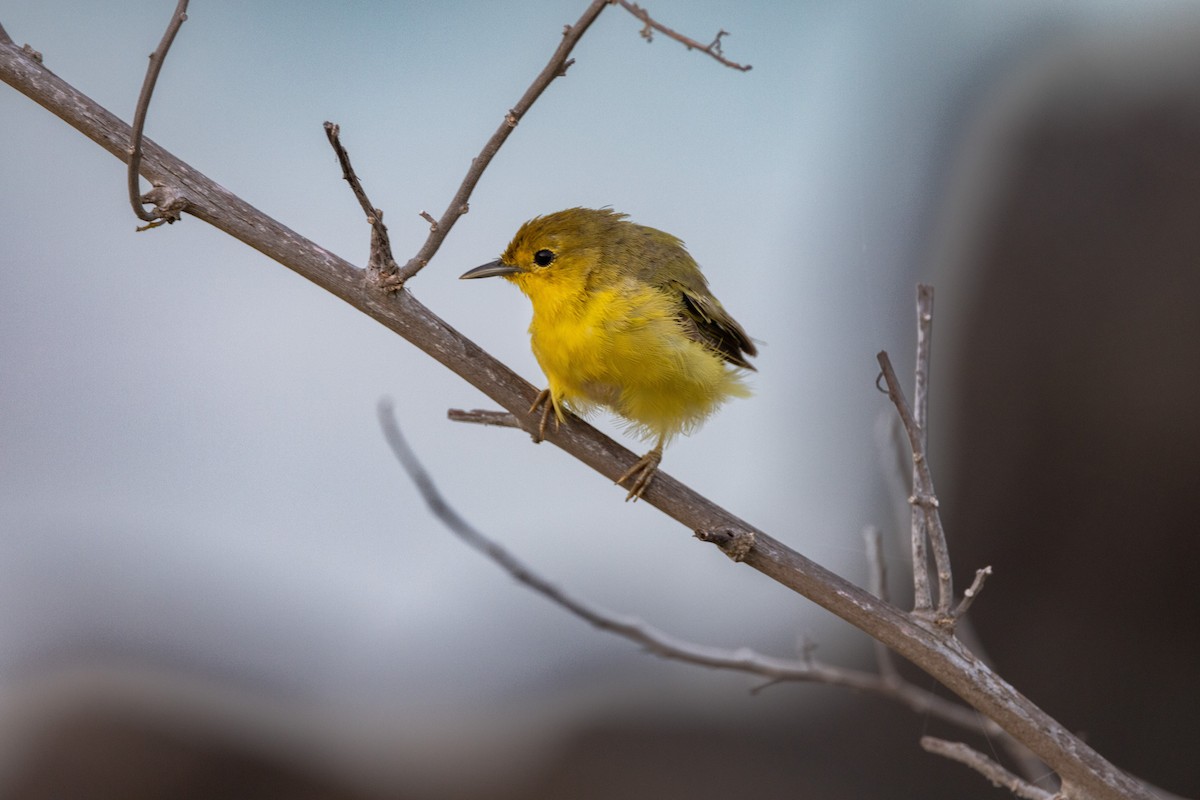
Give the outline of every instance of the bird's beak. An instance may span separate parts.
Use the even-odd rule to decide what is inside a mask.
[[[472,269],[461,275],[459,279],[472,279],[516,274],[523,271],[518,267],[503,263],[500,259],[493,261]]]

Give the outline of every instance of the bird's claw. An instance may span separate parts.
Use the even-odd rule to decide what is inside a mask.
[[[616,484],[623,485],[628,479],[633,478],[633,482],[628,491],[626,502],[638,500],[650,484],[657,471],[662,458],[662,452],[660,448],[655,448],[641,457],[624,473],[617,479]]]
[[[537,412],[540,406],[542,412],[539,424],[537,430],[533,435],[534,442],[539,443],[545,439],[545,433],[549,417],[553,409],[553,403],[550,389],[546,388],[541,391],[535,399],[528,412],[531,415]],[[557,430],[558,420],[556,415],[555,420]]]

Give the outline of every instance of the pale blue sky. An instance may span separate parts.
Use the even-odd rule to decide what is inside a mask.
[[[542,698],[529,720],[588,710],[577,679],[611,688],[603,703],[624,703],[648,690],[687,703],[701,690],[716,709],[749,704],[745,679],[656,662],[533,597],[433,523],[385,448],[374,417],[377,398],[393,395],[412,445],[461,512],[554,580],[597,602],[706,643],[753,646],[786,655],[800,633],[826,643],[831,658],[843,625],[689,538],[689,533],[549,446],[533,447],[520,433],[450,424],[447,407],[489,407],[486,398],[366,317],[196,220],[136,235],[121,164],[16,92],[0,86],[0,606],[0,680],[14,680],[85,653],[295,691],[308,703],[423,716],[432,743],[475,725],[474,711]],[[877,472],[874,425],[886,403],[873,387],[879,348],[909,363],[912,298],[930,218],[963,125],[1014,70],[1063,39],[1150,29],[1186,3],[892,2],[703,3],[658,0],[649,6],[658,19],[703,41],[724,27],[726,54],[755,68],[735,73],[660,36],[648,46],[628,13],[608,8],[574,53],[578,63],[536,104],[483,178],[466,215],[411,291],[434,311],[536,384],[542,382],[526,337],[528,301],[502,282],[458,282],[460,272],[495,257],[523,219],[564,207],[609,205],[684,239],[725,305],[763,345],[753,399],[733,402],[698,433],[669,447],[663,468],[837,572],[862,579],[861,526],[892,523]],[[587,3],[548,0],[522,3],[195,2],[160,80],[147,135],[259,208],[350,261],[364,262],[369,234],[325,140],[322,122],[337,121],[372,200],[384,209],[402,262],[425,236],[419,210],[440,215],[471,159]],[[46,66],[120,116],[130,118],[145,66],[174,2],[3,2],[0,19],[13,38],[42,52]]]

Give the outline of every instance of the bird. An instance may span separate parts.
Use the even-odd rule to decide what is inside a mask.
[[[530,415],[543,410],[536,439],[543,439],[550,410],[560,425],[568,410],[582,417],[596,407],[605,407],[627,422],[631,432],[655,445],[615,481],[628,489],[626,501],[640,499],[659,468],[665,446],[677,435],[690,433],[729,398],[751,395],[744,378],[755,368],[747,359],[758,355],[756,345],[710,290],[703,273],[678,237],[634,222],[610,208],[595,209],[576,207],[532,218],[520,227],[500,258],[465,272],[462,280],[499,276],[516,285],[531,301],[533,314],[529,329],[532,351],[548,382],[529,410]]]

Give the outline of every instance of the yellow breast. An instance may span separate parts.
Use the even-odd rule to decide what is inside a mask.
[[[631,422],[640,434],[664,439],[693,428],[729,397],[749,395],[737,373],[717,354],[688,336],[680,318],[682,300],[659,288],[630,279],[602,289],[576,290],[553,282],[525,288],[535,309],[530,330],[533,351],[547,378],[557,408],[562,402],[581,413],[596,405],[604,405]]]

